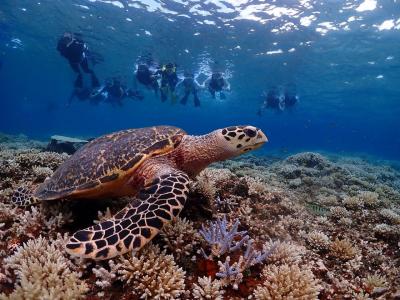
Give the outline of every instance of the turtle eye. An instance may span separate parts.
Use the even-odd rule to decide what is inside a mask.
[[[247,128],[245,128],[244,131],[244,133],[250,137],[254,137],[258,134],[257,133],[255,130]]]

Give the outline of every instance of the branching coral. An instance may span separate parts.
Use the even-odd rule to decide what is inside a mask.
[[[311,271],[307,269],[302,270],[296,265],[287,265],[285,264],[280,266],[270,265],[263,269],[263,273],[264,281],[262,285],[257,287],[253,294],[256,300],[279,300],[292,299],[313,300],[317,299],[321,287]]]
[[[181,260],[182,258],[190,256],[194,250],[200,242],[200,236],[198,232],[193,228],[193,223],[185,219],[177,218],[176,220],[164,226],[161,232],[161,236],[166,244],[164,248],[168,248],[173,254],[177,260]]]
[[[332,255],[337,258],[344,260],[349,260],[355,258],[358,253],[358,250],[349,240],[345,239],[339,240],[341,239],[335,239],[331,244],[330,248],[331,252]]]
[[[375,289],[388,287],[387,286],[387,280],[385,276],[382,276],[378,274],[374,274],[366,277],[363,281],[364,287],[366,292],[371,293],[373,293]]]
[[[256,178],[248,176],[243,177],[245,178],[248,188],[248,194],[251,196],[258,195],[260,196],[265,194],[269,192],[268,191],[266,184],[261,180],[263,179],[256,177]]]
[[[359,209],[363,207],[364,206],[364,202],[362,197],[358,196],[354,196],[350,197],[345,197],[343,201],[343,203],[347,208],[352,209]]]
[[[379,194],[375,192],[365,191],[360,191],[358,197],[364,202],[365,206],[369,207],[370,208],[378,207],[380,203],[379,202]]]
[[[198,279],[198,283],[193,283],[192,292],[192,296],[196,299],[206,299],[219,300],[223,300],[224,289],[223,291],[222,289],[222,285],[220,281],[218,280],[211,280],[211,277],[199,277]]]
[[[305,253],[305,248],[292,242],[270,241],[265,243],[264,249],[275,249],[269,256],[267,260],[268,263],[283,264],[295,264],[301,261],[302,258]]]
[[[116,279],[116,275],[115,271],[117,267],[116,266],[113,260],[109,260],[109,264],[111,272],[103,267],[97,266],[94,268],[92,270],[97,279],[95,284],[100,287],[104,289],[110,287],[115,279]]]
[[[380,211],[380,215],[387,221],[392,224],[400,224],[400,215],[395,212],[394,210],[390,209],[383,209]]]
[[[311,246],[312,247],[315,249],[320,250],[324,250],[328,249],[330,244],[330,240],[329,237],[322,232],[320,231],[311,231],[307,236],[307,240]]]
[[[9,299],[78,299],[83,298],[88,289],[86,283],[78,278],[81,276],[76,272],[70,260],[64,256],[63,245],[65,239],[60,237],[56,240],[50,241],[42,237],[35,240],[30,240],[22,246],[18,247],[15,253],[4,260],[4,265],[8,273],[11,271],[17,276],[17,284],[15,289],[9,296],[1,295],[0,298]]]
[[[166,255],[165,252],[161,252],[158,246],[155,246],[151,244],[144,249],[143,249],[139,256],[135,256],[127,258],[120,258],[116,268],[120,280],[124,281],[128,286],[132,287],[132,292],[133,294],[142,298],[161,299],[177,299],[184,291],[185,285],[184,281],[185,273],[182,269],[177,266],[172,255]]]
[[[335,219],[338,219],[348,217],[350,216],[350,212],[345,208],[340,206],[332,206],[330,210],[330,216]]]
[[[263,251],[258,251],[254,249],[253,244],[253,240],[248,240],[246,250],[244,254],[240,256],[238,261],[230,265],[230,256],[226,257],[225,264],[220,261],[218,263],[220,268],[218,273],[216,275],[221,278],[222,278],[221,282],[225,285],[231,284],[235,290],[238,288],[238,284],[242,281],[243,277],[243,272],[252,266],[261,263],[265,260],[275,251],[276,245],[274,245],[269,249],[265,249],[265,247]]]
[[[200,233],[205,240],[211,247],[211,257],[219,257],[228,252],[234,251],[240,248],[249,238],[246,231],[238,231],[238,227],[240,223],[237,219],[232,226],[228,226],[228,223],[225,217],[222,219],[218,219],[215,222],[211,223],[209,228],[207,230],[203,225]],[[209,257],[202,248],[203,255],[207,258]],[[228,227],[232,227],[229,230]]]

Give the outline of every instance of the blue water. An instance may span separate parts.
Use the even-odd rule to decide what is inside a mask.
[[[262,149],[264,153],[316,150],[347,154],[353,153],[370,155],[385,159],[400,159],[400,1],[367,0],[329,1],[287,0],[283,1],[217,0],[124,1],[68,0],[1,0],[0,5],[0,96],[1,102],[0,133],[23,133],[33,138],[45,139],[54,134],[86,137],[122,129],[163,124],[176,125],[193,134],[205,133],[216,128],[238,124],[253,124],[263,129],[271,141]],[[105,61],[94,68],[101,80],[111,76],[126,76],[128,83],[132,82],[134,62],[141,53],[150,52],[159,62],[176,61],[180,73],[186,69],[209,74],[211,68],[221,69],[229,79],[232,89],[225,100],[213,100],[206,91],[199,94],[203,105],[196,109],[191,101],[186,106],[163,103],[152,93],[142,88],[146,97],[142,103],[126,99],[123,107],[114,107],[108,104],[94,105],[76,101],[69,107],[65,106],[71,92],[75,76],[67,62],[56,50],[57,39],[66,30],[82,33],[89,47],[102,55]],[[263,99],[261,95],[273,85],[296,85],[300,101],[292,111],[276,112],[267,110],[261,118],[256,113]]]

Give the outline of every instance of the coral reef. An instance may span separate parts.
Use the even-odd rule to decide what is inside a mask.
[[[217,280],[212,280],[211,277],[199,277],[198,279],[198,283],[194,283],[193,285],[192,294],[195,299],[204,299],[223,300],[223,297],[224,291],[223,291],[221,282]]]
[[[172,255],[168,255],[164,252],[161,252],[158,246],[149,245],[137,256],[132,256],[128,258],[121,258],[115,268],[119,279],[126,283],[131,289],[132,294],[139,296],[141,298],[164,299],[175,299],[185,292],[185,271],[178,267],[175,262]]]
[[[326,156],[316,153],[300,153],[286,158],[245,156],[238,159],[218,163],[203,171],[192,185],[187,204],[180,217],[165,227],[152,243],[137,253],[132,253],[107,261],[97,262],[69,257],[63,249],[66,236],[79,229],[109,218],[130,201],[129,197],[121,199],[105,199],[97,201],[61,201],[37,204],[26,209],[12,207],[8,198],[17,186],[31,187],[42,183],[69,155],[44,151],[44,144],[22,137],[2,136],[0,138],[0,299],[221,299],[397,299],[400,293],[400,171],[387,163],[367,161],[363,159],[336,156]]]
[[[16,286],[14,291],[6,297],[4,294],[0,295],[0,299],[83,299],[85,294],[88,290],[87,284],[83,281],[79,280],[80,274],[74,270],[74,266],[69,258],[66,257],[63,248],[63,244],[64,238],[60,237],[56,240],[50,241],[42,237],[40,237],[34,240],[30,240],[21,246],[17,247],[15,252],[4,260],[4,267],[6,274],[10,274],[8,278],[16,277]]]
[[[273,265],[265,267],[262,272],[264,281],[262,285],[258,287],[254,292],[254,298],[258,300],[273,300],[296,299],[312,300],[317,298],[319,291],[321,288],[311,271],[307,269],[300,269],[300,267],[296,265],[285,265],[277,266]]]

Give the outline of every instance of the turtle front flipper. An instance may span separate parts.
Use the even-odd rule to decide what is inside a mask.
[[[16,189],[11,197],[11,203],[17,206],[22,207],[26,207],[34,204],[38,202],[38,200],[33,194],[33,192],[34,188],[24,187],[21,186]]]
[[[132,250],[138,250],[155,237],[162,228],[164,224],[178,216],[186,201],[189,188],[189,179],[187,175],[180,171],[173,171],[155,178],[151,184],[142,189],[134,200],[129,205],[119,212],[111,219],[75,233],[66,245],[67,252],[77,256],[99,260],[108,259],[125,253]]]

